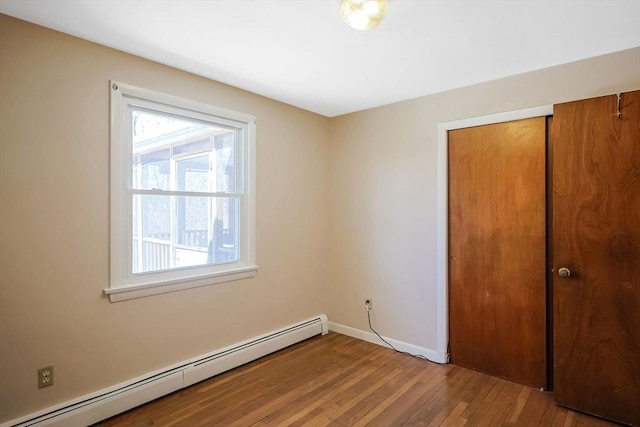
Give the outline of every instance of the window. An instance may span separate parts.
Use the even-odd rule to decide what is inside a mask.
[[[256,275],[254,239],[254,175],[255,119],[250,116],[111,81],[111,284],[105,292],[115,301],[251,277]]]

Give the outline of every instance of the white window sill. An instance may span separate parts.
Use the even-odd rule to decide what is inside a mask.
[[[144,284],[128,285],[103,289],[104,293],[109,296],[110,302],[115,302],[144,297],[164,293],[205,286],[220,283],[244,279],[253,277],[257,274],[258,266],[249,266],[214,274],[182,279],[165,282]]]

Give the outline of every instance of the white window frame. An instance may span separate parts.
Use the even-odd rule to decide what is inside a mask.
[[[110,81],[111,123],[110,234],[110,286],[104,290],[112,302],[254,277],[259,267],[255,264],[255,145],[256,123],[255,117],[197,102],[117,82]],[[132,172],[131,107],[145,108],[200,121],[210,122],[214,125],[225,125],[240,129],[241,141],[236,147],[236,155],[242,164],[242,171],[235,194],[239,199],[239,258],[237,262],[172,269],[157,272],[134,274],[132,270]],[[150,194],[172,195],[172,191],[154,190],[143,190]]]

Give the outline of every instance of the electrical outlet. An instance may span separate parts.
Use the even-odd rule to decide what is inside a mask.
[[[369,311],[371,311],[373,309],[372,304],[372,298],[366,298],[365,301],[365,308]]]
[[[42,388],[53,385],[54,381],[54,370],[53,366],[49,366],[42,368],[38,369],[38,388]]]

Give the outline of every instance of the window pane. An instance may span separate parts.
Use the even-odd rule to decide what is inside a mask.
[[[207,248],[209,239],[209,225],[212,219],[211,204],[215,199],[200,197],[183,197],[175,197],[177,211],[176,220],[177,231],[176,241],[178,244],[192,247]]]
[[[238,218],[239,210],[239,206],[238,199],[232,198],[216,198],[211,200],[213,205],[212,238],[209,243],[208,250],[208,263],[215,264],[234,262],[239,260],[238,242],[239,236],[239,222]]]
[[[209,179],[209,154],[199,156],[176,161],[176,172],[177,176],[176,189],[183,191],[205,192],[210,190]]]
[[[137,273],[162,270],[172,268],[171,257],[171,198],[167,196],[148,196],[134,195],[132,203],[133,209],[133,249],[132,272]]]
[[[134,174],[133,178],[134,188],[157,189],[168,190],[171,188],[170,159],[170,150],[166,149],[150,153],[134,156],[133,161],[133,166]]]
[[[133,248],[132,273],[140,273],[166,270],[177,268],[234,262],[239,261],[238,240],[239,235],[238,226],[238,198],[148,195],[133,195]]]
[[[215,161],[213,166],[214,180],[214,191],[219,192],[236,192],[235,155],[236,131],[230,131],[220,135],[215,138]]]
[[[166,114],[149,112],[145,110],[132,110],[132,117],[133,167],[132,184],[134,189],[152,189],[215,192],[235,192],[237,187],[235,170],[236,152],[235,147],[239,130],[171,116]]]

